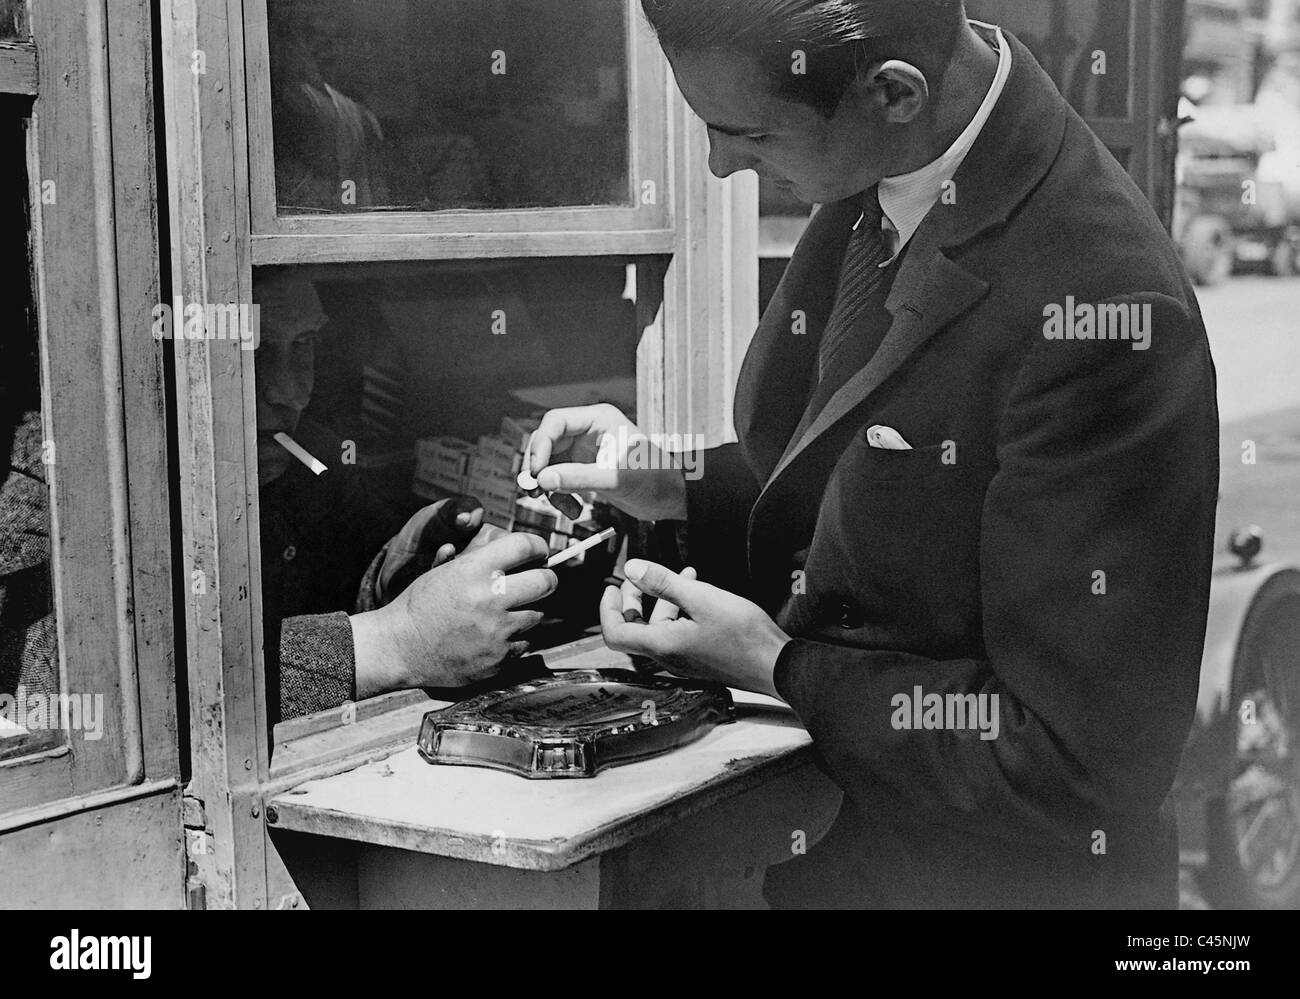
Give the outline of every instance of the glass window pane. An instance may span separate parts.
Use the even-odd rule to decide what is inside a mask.
[[[29,35],[26,0],[0,0],[0,38],[7,39],[27,39]]]
[[[51,576],[50,503],[47,471],[54,452],[42,429],[37,333],[31,292],[24,122],[11,120],[2,126],[6,133],[0,156],[0,208],[5,290],[0,296],[0,484],[0,761],[55,746],[62,740],[57,647]]]
[[[1087,117],[1129,117],[1131,104],[1131,0],[967,0],[969,17],[996,24],[1012,32],[1028,47],[1079,113]]]
[[[374,592],[376,555],[416,512],[439,499],[463,495],[480,500],[487,521],[503,529],[541,533],[555,550],[566,546],[556,535],[580,536],[581,524],[549,528],[520,509],[513,462],[522,440],[505,425],[508,417],[522,422],[553,406],[612,401],[631,416],[635,411],[637,322],[626,262],[586,258],[537,261],[277,267],[257,269],[253,287],[261,321],[255,357],[264,624],[269,649],[290,618],[371,609],[395,594]],[[536,650],[579,638],[596,622],[596,610],[612,553],[560,569],[567,580],[541,607],[549,621],[526,636]],[[329,470],[317,475],[275,435],[284,434]],[[267,673],[273,683],[288,672],[270,656]],[[606,515],[592,507],[589,522]]]
[[[631,204],[626,7],[608,0],[304,0],[268,5],[277,204],[282,214],[387,210],[504,209]]]

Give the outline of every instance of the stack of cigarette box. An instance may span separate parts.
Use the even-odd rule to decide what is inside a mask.
[[[427,438],[417,442],[416,470],[412,489],[417,495],[432,501],[459,494],[473,496],[483,505],[486,521],[504,529],[534,533],[546,539],[553,554],[597,532],[590,501],[583,499],[583,514],[576,521],[564,516],[543,497],[534,499],[520,494],[516,480],[532,435],[540,423],[537,418],[505,417],[497,435],[484,436],[475,444],[452,437]]]
[[[543,497],[533,498],[521,495],[516,504],[514,530],[534,533],[546,539],[553,555],[575,543],[597,533],[600,529],[594,518],[594,511],[590,502],[583,497],[583,512],[579,520],[572,520],[562,514]]]
[[[540,417],[519,418],[515,417],[505,417],[502,422],[499,435],[502,440],[512,446],[522,455],[528,448],[532,434],[540,427]]]
[[[460,494],[463,489],[470,459],[474,452],[474,447],[467,442],[450,437],[420,439],[416,445],[416,468],[413,486],[414,492],[421,497],[433,500],[444,498],[444,494]]]

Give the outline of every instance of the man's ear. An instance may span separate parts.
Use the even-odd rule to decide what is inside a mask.
[[[889,124],[907,124],[916,120],[927,107],[930,97],[929,84],[923,72],[913,64],[901,60],[893,59],[871,66],[868,75],[860,76],[858,85],[877,113],[882,114]]]

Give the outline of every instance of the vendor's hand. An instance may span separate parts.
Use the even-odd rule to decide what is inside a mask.
[[[772,678],[778,655],[790,639],[761,608],[747,600],[694,578],[693,570],[677,574],[660,565],[634,558],[623,569],[629,581],[621,590],[611,586],[606,590],[599,609],[604,642],[612,650],[650,657],[675,675],[717,682],[733,687],[779,697]],[[647,623],[639,603],[641,594],[656,596],[660,601]]]
[[[374,603],[380,606],[392,602],[415,580],[428,571],[449,561],[477,537],[483,524],[483,509],[476,499],[462,496],[442,501],[425,507],[410,518],[400,532],[392,538],[386,547],[382,564],[374,580]]]
[[[464,550],[464,554],[486,547],[502,538],[509,536],[509,532],[494,524],[484,523]],[[444,553],[440,551],[440,556]],[[449,553],[454,556],[454,552]]]
[[[602,405],[554,410],[546,414],[530,442],[530,469],[542,490],[573,492],[593,490],[609,503],[641,521],[686,519],[686,490],[684,474],[669,454],[654,446],[646,435],[613,405]],[[629,450],[637,451],[629,462]]]
[[[544,568],[515,569],[544,562],[549,548],[541,538],[530,534],[512,534],[461,555],[421,576],[390,605],[352,618],[357,672],[357,694],[361,699],[394,690],[422,687],[458,688],[493,677],[507,658],[524,654],[528,644],[517,637],[537,625],[543,617],[540,611],[523,609],[553,593],[558,581],[554,572]]]

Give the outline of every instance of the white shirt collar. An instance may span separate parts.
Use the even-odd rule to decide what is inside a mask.
[[[927,215],[944,194],[947,183],[951,181],[985,127],[1004,89],[1012,67],[1012,51],[999,27],[972,20],[971,25],[991,31],[996,38],[999,50],[999,65],[991,87],[976,115],[949,149],[933,162],[911,173],[882,179],[879,186],[879,200],[884,213],[883,230],[894,237],[894,255],[883,266],[888,266],[911,240]]]

